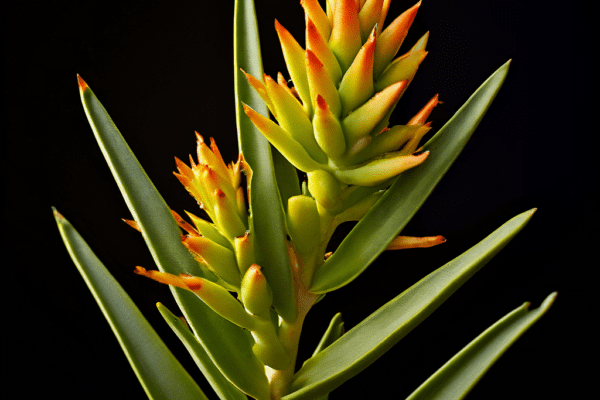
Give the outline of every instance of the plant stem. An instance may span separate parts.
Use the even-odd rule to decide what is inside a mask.
[[[291,360],[287,369],[281,370],[275,370],[269,367],[265,367],[267,375],[269,379],[271,390],[271,399],[276,400],[289,393],[291,381],[295,372],[295,367],[300,337],[304,320],[308,312],[319,296],[309,292],[300,279],[300,268],[293,268],[295,273],[295,279],[297,287],[296,296],[296,301],[298,309],[298,317],[292,324],[284,320],[280,324],[278,334],[279,338]]]

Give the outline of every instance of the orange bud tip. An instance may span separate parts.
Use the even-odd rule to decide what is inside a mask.
[[[203,139],[202,135],[200,135],[198,131],[195,131],[195,132],[197,139],[198,143],[204,143],[204,139]]]
[[[138,223],[136,221],[132,220],[122,219],[122,221],[129,225],[131,227],[135,229],[139,232],[141,232],[141,230]]]
[[[55,207],[51,207],[53,214],[56,219],[64,219],[64,218],[58,211]]]
[[[136,266],[134,273],[139,275],[146,276],[147,274],[147,270],[144,268],[140,266]]]
[[[88,88],[88,86],[85,81],[81,78],[79,74],[77,74],[77,78],[80,91],[83,92]]]
[[[332,252],[327,252],[324,256],[325,260],[326,260],[334,253]]]

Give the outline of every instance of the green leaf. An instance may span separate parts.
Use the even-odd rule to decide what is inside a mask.
[[[277,184],[285,213],[287,213],[288,199],[294,196],[301,194],[301,190],[297,171],[278,150],[272,147],[273,162],[276,176]]]
[[[456,400],[464,398],[473,387],[505,351],[550,308],[556,296],[556,292],[549,295],[538,309],[529,311],[529,303],[524,304],[499,320],[471,342],[437,371],[414,392],[406,400]]]
[[[423,146],[423,150],[429,150],[430,154],[423,164],[400,174],[396,181],[386,192],[378,202],[352,230],[334,253],[315,274],[310,291],[316,293],[322,293],[334,290],[348,284],[364,271],[402,230],[418,210],[460,153],[483,117],[503,83],[509,68],[509,61],[496,71],[467,101],[438,133]]]
[[[183,343],[190,354],[221,400],[247,400],[247,396],[241,392],[226,379],[216,367],[204,349],[183,321],[170,312],[164,305],[158,302],[157,306],[162,316],[178,337]]]
[[[388,350],[428,316],[507,244],[527,223],[533,214],[535,209],[516,216],[504,224],[490,235],[466,252],[424,278],[379,309],[324,350],[308,360],[296,374],[292,382],[292,393],[283,399],[290,400],[312,399],[330,392],[344,382],[362,371]]]
[[[159,269],[173,274],[188,273],[200,276],[205,275],[189,252],[181,243],[181,232],[168,207],[135,157],[108,114],[89,87],[79,77],[82,102],[89,121],[100,147],[130,211],[141,229],[144,238]],[[171,287],[174,297],[196,336],[221,372],[240,389],[251,395],[261,395],[269,388],[263,365],[254,355],[251,348],[253,341],[248,331],[242,329],[227,321],[215,313],[192,293],[188,291]]]
[[[135,373],[149,398],[171,400],[188,399],[192,400],[208,399],[198,386],[175,358],[127,294],[106,268],[71,224],[54,209],[54,214],[60,233],[70,255],[103,313]]]
[[[324,334],[312,355],[313,357],[320,352],[326,348],[338,339],[343,333],[343,328],[344,324],[343,322],[341,313],[336,313],[330,322],[328,328]]]
[[[242,102],[248,105],[261,115],[268,116],[267,106],[247,81],[240,68],[254,76],[263,77],[263,69],[254,3],[252,0],[236,0],[234,26],[234,69],[236,101],[236,117],[238,129],[238,140],[242,153],[253,171],[249,201],[252,218],[251,230],[255,233],[255,251],[257,262],[262,268],[273,291],[273,304],[279,315],[287,321],[294,321],[297,317],[293,285],[293,278],[286,246],[286,235],[284,210],[279,192],[269,143],[247,117],[243,111]]]

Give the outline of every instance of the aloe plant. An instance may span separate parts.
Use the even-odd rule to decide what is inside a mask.
[[[422,238],[398,236],[457,157],[488,109],[507,75],[509,62],[498,69],[430,140],[420,143],[430,129],[427,118],[438,102],[437,95],[404,125],[389,126],[390,116],[426,54],[427,33],[403,55],[394,59],[418,10],[420,2],[385,26],[389,1],[336,0],[323,9],[317,1],[302,1],[306,16],[306,51],[279,22],[276,26],[291,79],[264,77],[253,1],[236,1],[234,63],[238,136],[241,154],[236,163],[226,165],[215,142],[197,133],[197,156],[185,162],[177,160],[177,177],[198,202],[200,209],[188,214],[191,224],[166,205],[103,107],[85,81],[78,77],[82,103],[99,145],[134,219],[127,222],[142,233],[159,270],[138,266],[134,272],[171,286],[184,321],[159,303],[158,310],[188,350],[219,398],[321,399],[374,362],[430,314],[501,249],[529,222],[534,210],[519,214],[460,256],[431,273],[345,333],[341,315],[335,315],[314,354],[308,360],[296,360],[304,317],[323,296],[352,282],[385,250],[425,247],[443,243],[441,235]],[[149,398],[206,398],[205,394],[189,377],[70,223],[56,210],[58,227],[72,257],[105,314]],[[552,293],[536,311],[522,305],[482,333],[426,381],[409,398],[462,398],[506,349],[548,309],[555,297]],[[331,255],[326,247],[338,224],[359,221]],[[299,180],[295,168],[307,174]]]

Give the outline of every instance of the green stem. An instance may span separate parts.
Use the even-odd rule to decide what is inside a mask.
[[[269,367],[265,367],[271,389],[271,399],[276,400],[289,393],[291,381],[295,372],[295,367],[300,337],[304,320],[308,312],[317,299],[318,295],[309,292],[300,278],[300,274],[303,269],[298,267],[298,263],[292,261],[296,286],[296,302],[298,309],[298,318],[293,322],[282,320],[278,333],[279,339],[291,360],[287,369],[279,370],[275,370]]]

